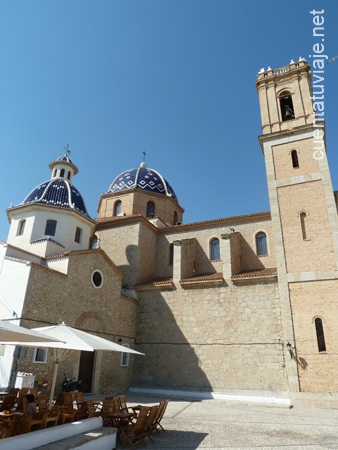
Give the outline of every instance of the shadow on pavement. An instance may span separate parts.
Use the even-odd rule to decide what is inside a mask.
[[[144,447],[141,444],[140,448],[149,449],[164,450],[168,449],[183,450],[193,450],[198,449],[201,443],[205,438],[209,434],[205,433],[191,432],[166,429],[165,431],[162,431],[155,434],[151,435],[152,441],[150,439],[146,439]],[[116,449],[125,449],[132,448],[123,442],[122,443],[117,441]]]

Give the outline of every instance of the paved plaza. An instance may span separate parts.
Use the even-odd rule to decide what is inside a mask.
[[[187,450],[202,449],[206,450],[223,449],[260,449],[293,450],[338,449],[338,410],[289,408],[288,406],[275,406],[229,402],[218,400],[189,401],[171,399],[162,423],[166,431],[157,434],[153,437],[154,442],[147,441],[145,447],[139,444],[138,448],[164,450],[168,449]],[[156,404],[160,399],[140,397],[129,397],[128,403]],[[119,443],[117,449],[123,449]]]

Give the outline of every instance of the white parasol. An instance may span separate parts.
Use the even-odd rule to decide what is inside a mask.
[[[38,347],[51,348],[50,354],[55,364],[50,396],[50,405],[52,404],[59,364],[74,350],[83,351],[94,351],[98,350],[103,351],[113,351],[143,355],[144,354],[97,336],[68,326],[64,323],[61,324],[47,327],[35,328],[34,331],[42,333],[56,339],[63,341],[61,342],[46,343],[42,345],[37,342],[35,343],[28,343],[27,346],[32,347]]]
[[[36,342],[37,346],[47,342],[53,342],[55,343],[60,342],[59,339],[51,337],[35,331],[20,326],[9,322],[8,321],[0,320],[0,344],[17,345],[25,344],[31,342]]]

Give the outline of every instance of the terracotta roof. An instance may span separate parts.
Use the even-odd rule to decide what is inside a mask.
[[[135,289],[138,290],[143,290],[143,288],[150,289],[165,288],[169,289],[172,288],[173,284],[173,278],[171,277],[165,277],[161,278],[157,278],[145,281],[136,285],[135,284]]]
[[[225,225],[230,225],[250,222],[255,221],[271,220],[271,214],[268,210],[268,212],[262,212],[224,218],[220,218],[203,221],[197,222],[183,223],[179,225],[175,225],[158,231],[162,233],[175,232],[178,230],[188,228],[202,228],[207,225],[210,226],[214,225],[216,226],[221,224],[227,226]]]
[[[181,286],[186,288],[188,287],[211,286],[219,285],[225,282],[223,275],[224,274],[220,272],[209,274],[201,274],[180,280]],[[248,281],[268,280],[277,277],[277,268],[263,268],[265,269],[244,270],[232,277],[233,282]],[[172,289],[173,285],[173,277],[165,277],[163,278],[157,278],[145,281],[136,285],[134,289],[139,290]]]
[[[262,269],[246,270],[240,272],[237,274],[232,276],[232,280],[251,279],[260,278],[264,278],[277,277],[277,269],[275,268],[266,268]]]
[[[222,282],[224,281],[223,276],[223,274],[219,272],[216,273],[200,275],[196,275],[185,279],[180,280],[180,282],[183,286],[183,284],[202,283],[206,283],[211,281],[214,282]]]

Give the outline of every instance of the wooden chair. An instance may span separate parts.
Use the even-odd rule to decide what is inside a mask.
[[[164,400],[160,402],[157,415],[154,420],[154,422],[152,426],[152,430],[153,432],[163,430],[164,432],[164,429],[162,425],[161,426],[161,421],[163,417],[167,407],[169,400]]]
[[[24,408],[25,404],[26,396],[29,392],[29,388],[21,388],[18,393],[17,402],[17,411],[19,411],[24,412]]]
[[[43,411],[47,411],[48,409],[48,400],[47,396],[43,395],[39,395],[36,400],[36,402],[39,412]]]
[[[107,398],[102,401],[102,408],[100,412],[100,416],[102,417],[103,421],[103,426],[115,426],[114,419],[112,415],[120,411],[120,405],[117,397],[112,397],[114,398]]]
[[[41,429],[45,427],[46,418],[48,413],[47,409],[43,411],[40,411],[36,413],[31,414],[31,420],[30,427],[29,431],[33,431]]]
[[[77,411],[73,409],[65,409],[67,410],[61,409],[60,412],[58,423],[59,424],[71,423],[72,422],[75,420],[75,416]]]
[[[30,415],[14,415],[11,419],[8,428],[6,432],[2,433],[2,438],[5,438],[15,436],[29,432],[31,424],[32,419]]]
[[[7,422],[2,424],[1,434],[1,438],[3,439],[9,437],[18,435],[20,427],[21,416],[19,415],[15,415],[7,421],[5,421]]]
[[[73,407],[73,396],[71,392],[62,392],[60,393],[59,393],[56,399],[55,404],[56,406],[60,406]]]
[[[144,434],[144,438],[147,437],[152,441],[151,434],[153,432],[153,428],[156,420],[157,420],[159,408],[159,405],[155,405],[151,407],[150,406],[150,410],[146,420]]]
[[[0,411],[10,411],[15,408],[16,403],[17,399],[18,398],[14,395],[9,394],[5,396],[3,401],[0,405]]]
[[[102,406],[100,403],[100,409],[98,406],[98,402],[91,400],[83,403],[86,403],[86,406],[88,417],[97,417],[101,415],[101,410]]]
[[[82,405],[84,401],[83,393],[81,392],[75,392],[74,395],[75,405],[76,403],[77,409],[79,409],[80,410]]]
[[[55,426],[58,424],[59,417],[60,413],[60,409],[52,407],[52,409],[48,411],[46,416],[45,418],[45,422],[43,428],[47,428]]]
[[[144,440],[145,434],[145,429],[150,409],[149,407],[141,406],[140,410],[135,422],[126,424],[119,429],[120,438],[123,436],[131,447],[135,450],[135,444],[140,443]]]
[[[89,417],[88,412],[88,403],[87,401],[83,401],[77,409],[75,415],[74,420],[77,421],[83,420]]]
[[[132,407],[128,407],[126,400],[125,395],[119,395],[118,398],[120,406],[120,410],[124,412],[132,413],[134,414],[135,412]]]
[[[57,425],[58,424],[59,425],[72,422],[74,421],[75,415],[77,411],[72,406],[60,405],[56,405],[56,404],[51,408],[54,410],[59,412]]]
[[[18,388],[11,388],[8,393],[10,395],[15,395],[13,396],[17,397],[20,389]]]

